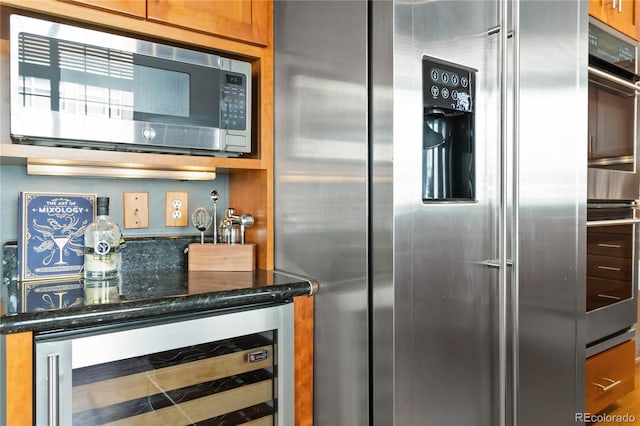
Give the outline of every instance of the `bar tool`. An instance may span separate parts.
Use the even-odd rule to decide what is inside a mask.
[[[251,227],[254,223],[254,219],[252,215],[250,214],[244,214],[240,216],[239,220],[241,227],[241,244],[245,245],[245,229]]]
[[[197,207],[192,214],[192,224],[201,232],[200,244],[204,244],[204,232],[208,227],[211,224],[212,218],[208,211],[203,207]]]
[[[213,243],[217,245],[218,239],[217,215],[217,202],[219,198],[219,194],[216,190],[212,190],[210,196],[214,206],[213,207]]]

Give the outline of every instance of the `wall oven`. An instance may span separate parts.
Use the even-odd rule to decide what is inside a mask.
[[[638,241],[639,221],[637,212],[640,189],[640,180],[638,176],[638,91],[638,42],[591,18],[589,26],[588,117],[588,173],[586,289],[587,325],[587,356],[597,354],[635,336],[633,327],[637,319],[638,272]]]
[[[638,133],[638,85],[637,42],[592,18],[589,25],[589,47],[588,124],[588,200],[634,200],[639,198],[638,160],[638,147],[636,141]]]

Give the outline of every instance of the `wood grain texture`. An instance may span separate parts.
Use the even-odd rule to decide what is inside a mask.
[[[294,326],[295,364],[295,426],[309,426],[313,425],[313,382],[314,378],[313,374],[314,330],[314,297],[304,296],[294,298],[294,311],[295,315]]]
[[[586,360],[585,395],[585,410],[589,413],[597,413],[635,389],[634,377],[635,341],[630,340],[591,357]],[[610,387],[605,391],[601,386]]]
[[[33,398],[33,337],[31,332],[18,333],[6,335],[5,339],[6,361],[6,413],[8,425],[29,425],[33,424],[32,404]]]
[[[109,423],[110,426],[156,426],[162,424],[191,424],[238,410],[271,400],[273,396],[273,380],[265,380],[253,384],[189,401],[139,415]]]
[[[636,385],[634,390],[607,407],[599,414],[603,414],[613,416],[622,416],[620,420],[624,419],[624,415],[628,415],[627,419],[631,418],[632,415],[636,422],[620,421],[616,421],[616,417],[611,418],[615,421],[605,421],[594,423],[591,426],[627,426],[640,423],[640,386]],[[637,359],[635,363],[635,383],[640,385],[640,359]]]
[[[270,44],[270,31],[272,15],[271,2],[263,0],[227,0],[219,1],[183,0],[147,0],[147,18],[172,25],[180,26],[200,31],[240,40],[259,45],[266,46]]]
[[[72,408],[74,413],[103,407],[164,392],[170,391],[251,371],[270,367],[273,361],[271,357],[263,361],[248,363],[247,358],[249,353],[265,350],[271,352],[271,345],[256,348],[163,368],[73,387]]]
[[[207,244],[189,243],[188,260],[188,271],[253,271],[255,268],[255,256],[256,248],[255,244]]]
[[[72,3],[76,3],[92,7],[96,7],[118,13],[122,13],[126,15],[130,15],[144,19],[146,16],[146,0],[62,0],[64,1],[68,1]]]
[[[249,213],[253,215],[255,222],[251,228],[246,229],[246,241],[256,244],[256,264],[258,269],[273,269],[273,190],[272,183],[267,181],[267,171],[236,171],[230,175],[229,184],[229,206],[235,208],[239,214]]]

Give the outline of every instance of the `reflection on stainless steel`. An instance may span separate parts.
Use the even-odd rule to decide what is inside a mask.
[[[507,37],[503,32],[486,33],[497,25],[499,2],[469,1],[370,2],[370,21],[366,2],[275,1],[275,168],[276,267],[317,278],[324,289],[316,297],[314,424],[323,425],[451,425],[490,426],[515,423],[526,426],[542,424],[563,425],[574,422],[575,412],[582,412],[584,347],[584,275],[585,221],[586,209],[580,195],[586,193],[586,106],[587,102],[586,5],[580,2],[521,2],[513,40],[504,40],[507,59],[518,53],[521,71],[515,78],[511,61],[503,83],[509,104],[502,109],[506,119],[501,123],[498,38]],[[423,97],[422,62],[423,54],[478,70],[474,127],[476,173],[474,203],[423,203]],[[552,375],[556,392],[550,393],[540,370]],[[550,115],[549,105],[581,105]],[[518,120],[511,116],[513,99],[520,105]],[[513,82],[519,82],[521,90],[512,93]],[[434,383],[448,384],[432,392]],[[486,267],[495,258],[498,269]],[[513,50],[516,39],[521,51]]]

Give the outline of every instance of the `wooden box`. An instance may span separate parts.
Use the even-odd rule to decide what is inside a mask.
[[[190,243],[188,253],[188,271],[251,271],[255,270],[255,256],[256,248],[255,244],[208,244]]]

